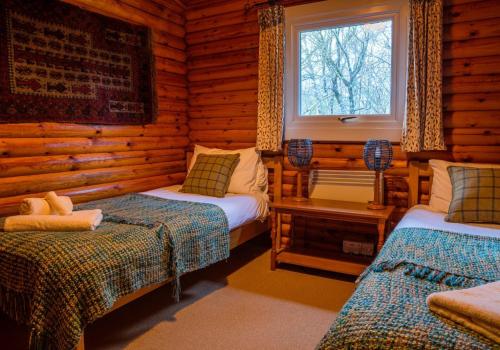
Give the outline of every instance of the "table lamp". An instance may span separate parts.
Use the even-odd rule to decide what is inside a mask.
[[[303,171],[308,170],[310,165],[311,160],[313,155],[313,147],[311,139],[291,139],[288,144],[288,151],[287,155],[290,162],[294,167],[298,169],[297,180],[297,190],[296,197],[292,198],[296,201],[307,201],[308,199],[303,197],[302,192],[302,188],[303,184],[302,179]]]
[[[383,203],[384,193],[384,179],[383,172],[391,165],[393,154],[391,143],[387,140],[383,140],[369,139],[364,147],[363,158],[366,165],[369,170],[375,170],[375,179],[374,200],[368,204],[368,209],[384,209],[385,207]]]

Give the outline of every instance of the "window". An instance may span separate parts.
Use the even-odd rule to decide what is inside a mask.
[[[388,138],[395,141],[399,141],[404,111],[406,77],[406,0],[387,2],[379,1],[376,6],[355,7],[357,4],[362,5],[362,1],[331,1],[287,8],[285,13],[287,30],[287,68],[285,97],[286,101],[286,138],[308,137],[316,140],[347,141],[364,141],[368,138]]]
[[[392,19],[383,21],[299,32],[300,52],[300,81],[300,91],[299,98],[301,116],[356,115],[389,115],[391,110],[391,93]]]

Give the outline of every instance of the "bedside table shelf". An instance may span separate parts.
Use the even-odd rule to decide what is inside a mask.
[[[357,275],[361,274],[370,263],[372,259],[371,257],[355,256],[343,253],[334,253],[322,250],[302,248],[285,248],[277,255],[276,262],[279,263],[285,263],[320,269],[335,272],[347,274],[353,274]]]
[[[390,219],[394,210],[394,206],[388,206],[382,210],[370,210],[365,203],[349,202],[318,199],[310,199],[305,202],[297,202],[290,199],[281,199],[271,203],[272,217],[272,236],[271,269],[274,270],[279,263],[286,263],[354,275],[359,275],[369,265],[373,258],[372,256],[367,256],[347,254],[342,252],[311,248],[281,247],[281,214],[287,214],[309,218],[315,218],[356,223],[370,224],[375,226],[374,234],[377,238],[377,252],[380,250],[385,240],[385,236],[389,228]],[[294,241],[293,236],[294,229],[292,229],[292,242]]]

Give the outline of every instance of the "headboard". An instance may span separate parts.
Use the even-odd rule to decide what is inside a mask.
[[[409,167],[409,182],[408,205],[409,208],[426,200],[430,198],[433,175],[432,169],[428,163],[423,163],[416,161],[411,161]]]
[[[272,156],[263,155],[262,159],[265,165],[268,169],[273,171],[273,181],[269,183],[269,193],[273,195],[273,198],[279,199],[282,195],[282,173],[283,171],[282,156],[278,155],[270,155]],[[188,151],[186,155],[186,166],[188,169],[194,152]]]

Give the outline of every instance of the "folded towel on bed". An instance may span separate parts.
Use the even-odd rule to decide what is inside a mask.
[[[477,332],[500,344],[500,281],[498,281],[471,288],[433,293],[428,296],[427,301],[430,310],[442,316]]]
[[[5,219],[4,226],[4,231],[14,232],[21,231],[84,231],[95,230],[96,228],[101,222],[103,218],[102,212],[99,208],[94,210],[86,210],[76,211],[69,215],[62,216],[56,215],[24,215],[12,216]]]
[[[43,198],[25,198],[19,207],[19,211],[20,215],[50,215],[52,211],[50,206],[48,202]]]
[[[46,194],[45,199],[49,204],[54,214],[63,215],[70,215],[73,210],[73,204],[70,197],[64,196],[58,196],[55,192],[51,191]]]

